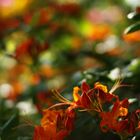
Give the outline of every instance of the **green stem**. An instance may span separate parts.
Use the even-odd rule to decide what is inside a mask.
[[[121,140],[127,140],[127,137],[125,136],[120,135]]]

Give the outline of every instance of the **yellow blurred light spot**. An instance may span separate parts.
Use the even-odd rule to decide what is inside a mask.
[[[16,43],[14,40],[8,40],[6,43],[7,48],[6,48],[8,53],[13,53],[15,49]]]
[[[90,40],[102,40],[106,38],[110,33],[110,29],[109,25],[105,24],[93,24],[89,22],[83,22],[80,27],[80,30],[81,34]]]
[[[81,23],[80,28],[79,28],[82,35],[86,36],[90,33],[92,28],[92,24],[90,22],[86,21],[85,21]]]
[[[17,45],[21,43],[22,42],[27,39],[27,35],[23,32],[15,32],[9,35],[5,38],[6,49],[7,53],[11,53],[9,54],[14,53],[15,50]]]

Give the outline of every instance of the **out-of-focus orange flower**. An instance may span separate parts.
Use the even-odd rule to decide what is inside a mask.
[[[8,29],[17,28],[19,25],[19,21],[16,19],[7,19],[3,20],[0,20],[0,37],[3,37],[6,30]]]
[[[54,8],[54,11],[55,9],[58,13],[62,13],[68,15],[73,15],[74,14],[75,15],[79,13],[80,13],[80,6],[78,4],[74,3],[68,3],[64,4],[54,4],[53,3],[52,8]]]
[[[75,116],[75,112],[72,110],[65,110],[67,111],[61,110],[45,110],[44,113],[43,117],[41,121],[41,126],[36,126],[35,128],[33,140],[63,140],[64,138],[65,137],[72,131],[73,127],[74,120]]]
[[[21,85],[23,84],[17,81],[14,81],[12,84],[11,82],[12,90],[10,90],[8,95],[7,98],[8,99],[12,100],[16,100],[21,94],[24,89],[23,85]]]
[[[0,9],[1,13],[0,14],[0,18],[7,18],[13,16],[19,15],[25,12],[32,1],[33,0],[23,0],[22,2],[18,0],[1,0],[0,3]]]
[[[8,72],[12,73],[13,74],[9,75],[9,79],[14,80],[15,78],[16,77],[17,77],[22,74],[26,72],[28,73],[28,69],[25,65],[21,64],[17,64],[19,65],[16,65],[9,70]]]
[[[31,49],[31,48],[33,41],[32,39],[27,39],[27,40],[21,43],[16,49],[15,55],[17,55],[14,57],[18,57],[17,58],[24,55],[29,55],[29,54],[28,50]]]
[[[33,58],[40,54],[41,52],[46,50],[47,48],[48,50],[48,43],[41,44],[36,41],[36,40],[32,38],[29,38],[23,42],[18,46],[17,47],[15,51],[15,58],[18,60],[22,61],[22,59],[27,57],[32,58]]]
[[[56,73],[56,69],[54,69],[49,65],[43,65],[40,69],[41,74],[40,72],[40,74],[48,78],[49,78],[53,77]]]
[[[78,51],[82,46],[82,40],[81,39],[77,37],[73,37],[71,41],[72,45],[71,43],[72,49],[75,49],[73,50]]]
[[[48,24],[48,23],[52,17],[53,10],[52,12],[52,10],[49,6],[46,10],[46,8],[42,8],[37,11],[39,12],[34,11],[30,11],[24,15],[23,19],[26,25],[27,24],[31,24],[33,19],[33,17],[38,15],[37,20],[35,24],[35,26],[39,26],[42,25],[46,24],[44,25]]]
[[[123,53],[123,49],[121,47],[117,47],[116,45],[116,47],[106,52],[106,54],[108,54],[110,56],[119,56]]]
[[[38,85],[40,83],[41,79],[39,75],[38,74],[34,74],[31,76],[30,83],[33,85]]]
[[[87,38],[92,41],[99,41],[105,39],[110,33],[110,29],[109,25],[100,25],[96,24],[98,25],[93,25],[89,33],[88,34]]]
[[[123,35],[123,39],[128,42],[140,42],[140,31],[137,31],[132,33],[126,34]]]

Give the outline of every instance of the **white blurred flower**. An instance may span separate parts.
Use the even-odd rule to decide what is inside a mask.
[[[33,104],[32,101],[23,101],[19,102],[16,106],[19,110],[21,115],[29,115],[34,114],[38,111],[37,110]]]
[[[9,94],[13,92],[13,87],[9,84],[5,83],[5,84],[0,85],[0,97],[2,98],[6,98],[10,95]]]
[[[16,60],[13,59],[9,57],[2,55],[0,57],[0,61],[1,67],[5,69],[9,69],[13,68],[16,64],[17,63]]]
[[[116,79],[121,78],[119,77],[123,75],[121,75],[121,70],[118,68],[114,68],[116,69],[111,70],[108,76],[111,80],[118,80]]]
[[[106,39],[103,43],[99,43],[96,47],[96,51],[101,54],[102,54],[111,50],[117,47],[118,42],[118,38],[116,36],[112,35],[107,38]]]
[[[140,0],[125,0],[126,3],[133,8],[135,8],[139,6],[140,6]]]
[[[133,66],[137,66],[139,63],[139,59],[133,59],[130,65]]]

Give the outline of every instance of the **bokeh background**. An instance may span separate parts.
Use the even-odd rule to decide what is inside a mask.
[[[121,99],[128,98],[133,102],[131,109],[140,108],[140,57],[140,30],[140,25],[136,23],[140,20],[140,0],[108,0],[104,1],[94,0],[0,0],[0,140],[31,140],[33,135],[34,125],[39,124],[42,116],[42,110],[49,107],[58,101],[53,98],[52,89],[56,89],[68,99],[72,99],[72,91],[74,86],[80,85],[82,80],[86,80],[91,86],[98,81],[108,86],[110,89],[118,78],[121,78],[123,84],[129,86],[118,89],[116,92],[120,97]],[[98,121],[87,113],[80,113],[79,111],[75,125],[75,129],[67,139],[70,140],[89,140],[93,139],[100,140],[119,140],[119,137],[112,133],[102,133],[99,128]],[[136,140],[140,139],[140,134],[136,133]]]

